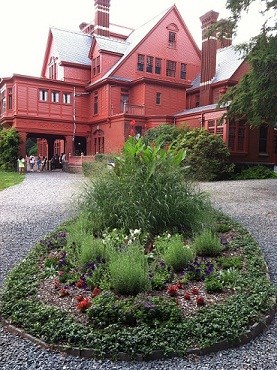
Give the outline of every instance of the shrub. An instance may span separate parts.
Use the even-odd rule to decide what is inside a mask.
[[[255,179],[259,179],[276,178],[277,176],[277,174],[272,170],[265,166],[259,165],[257,166],[253,166],[242,170],[241,173],[237,174],[235,178],[239,180]]]
[[[222,250],[221,244],[219,238],[213,234],[211,230],[207,229],[205,229],[202,233],[195,237],[195,238],[192,244],[196,251],[196,254],[200,256],[217,256]]]
[[[148,278],[148,271],[147,264],[143,248],[137,245],[132,245],[125,251],[116,255],[114,255],[109,264],[110,279],[113,290],[117,293],[125,295],[135,295],[141,292],[146,291],[150,288],[150,284]]]
[[[230,154],[226,145],[218,135],[212,134],[205,130],[202,129],[186,130],[179,141],[180,146],[185,149],[187,154],[184,162],[188,167],[187,171],[188,175],[199,181],[205,181],[220,180],[228,178],[233,171],[234,166],[228,162]]]
[[[186,245],[185,247],[184,242],[182,236],[177,234],[177,235],[172,236],[169,240],[168,246],[167,247],[163,255],[164,260],[168,266],[171,266],[175,272],[180,272],[188,263],[194,259],[195,255],[195,253],[193,249]]]
[[[3,170],[15,170],[16,168],[17,160],[19,152],[19,143],[20,141],[18,132],[13,128],[9,129],[5,129],[5,130],[0,128],[0,169]]]

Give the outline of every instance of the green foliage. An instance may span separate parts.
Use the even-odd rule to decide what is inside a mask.
[[[171,125],[163,124],[159,126],[158,127],[147,130],[143,138],[143,141],[147,144],[145,145],[150,145],[154,143],[161,146],[169,145],[173,143],[178,137],[182,131],[175,126]]]
[[[171,267],[176,272],[182,271],[187,264],[194,259],[195,255],[195,251],[187,245],[184,245],[183,236],[176,234],[166,240],[168,241],[166,248],[162,254],[162,256],[166,264]],[[157,242],[157,248],[159,248],[159,239]]]
[[[216,275],[212,274],[212,275],[206,278],[204,282],[205,289],[206,289],[208,293],[212,293],[221,292],[223,289],[223,285],[222,283]]]
[[[2,190],[11,186],[18,184],[24,180],[25,176],[16,172],[14,172],[0,171],[0,190]]]
[[[177,355],[184,355],[187,348],[205,348],[210,345],[226,339],[230,344],[236,342],[240,335],[246,332],[253,323],[261,321],[269,310],[273,308],[276,291],[268,279],[265,261],[257,244],[246,230],[230,220],[233,229],[237,234],[230,244],[231,249],[240,248],[243,269],[230,268],[220,273],[215,271],[224,287],[234,287],[232,296],[221,304],[210,305],[195,311],[191,316],[182,317],[180,308],[174,299],[166,295],[154,296],[145,293],[139,294],[135,297],[128,297],[118,296],[111,292],[103,292],[93,299],[93,303],[87,312],[89,319],[89,325],[78,322],[72,317],[71,313],[52,307],[39,300],[38,288],[44,280],[43,267],[46,259],[50,256],[60,255],[65,245],[64,233],[59,231],[44,240],[17,266],[10,273],[1,292],[0,309],[1,316],[28,333],[48,343],[59,344],[84,348],[91,348],[94,356],[99,357],[109,356],[115,359],[122,353],[135,354],[150,354],[157,349],[164,355],[173,352]],[[146,256],[141,251],[141,258],[147,262]],[[201,258],[206,261],[212,260]]]
[[[178,142],[178,145],[185,149],[187,154],[184,162],[188,167],[187,171],[189,176],[200,181],[205,181],[220,180],[228,178],[233,171],[233,165],[228,162],[230,154],[226,145],[218,135],[214,135],[203,129],[195,129],[185,132]]]
[[[19,153],[19,135],[17,131],[13,128],[9,128],[11,129],[5,129],[0,130],[0,170],[15,170],[16,168],[17,160]]]
[[[259,165],[257,166],[252,166],[248,168],[244,169],[238,174],[236,175],[236,179],[239,180],[258,179],[276,178],[277,176],[277,174],[272,170],[266,167],[266,166]]]
[[[197,255],[202,256],[217,256],[222,251],[222,247],[219,238],[215,235],[213,234],[211,230],[207,229],[205,229],[202,233],[196,236],[192,243],[193,248],[195,248],[196,252]]]
[[[92,262],[104,262],[108,260],[110,255],[110,252],[108,247],[104,244],[102,239],[95,238],[89,234],[85,234],[87,235],[83,235],[79,251],[79,260],[82,266],[84,266]]]
[[[242,258],[239,256],[232,256],[228,257],[218,257],[217,260],[218,264],[224,269],[233,268],[240,269],[242,265]]]
[[[135,295],[141,292],[146,291],[150,288],[148,277],[148,268],[143,248],[138,245],[131,245],[127,250],[117,254],[113,256],[109,264],[110,279],[112,288],[115,292],[120,294],[127,295]]]
[[[153,147],[147,146],[140,140],[136,141],[132,138],[125,143],[122,157],[116,160],[115,170],[110,172],[104,177],[96,178],[88,188],[84,196],[84,208],[100,229],[123,229],[126,233],[131,229],[140,229],[144,232],[154,235],[168,231],[198,230],[209,219],[206,215],[211,214],[210,205],[205,195],[197,190],[191,183],[186,180],[183,172],[180,167],[185,155],[184,149],[171,148],[164,149],[159,146]]]

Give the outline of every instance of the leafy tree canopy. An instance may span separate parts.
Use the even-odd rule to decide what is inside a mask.
[[[261,29],[259,34],[255,36],[247,43],[239,45],[238,49],[244,51],[247,60],[250,66],[250,72],[243,77],[239,84],[231,88],[227,92],[219,102],[219,104],[231,102],[227,114],[228,118],[233,119],[237,119],[246,118],[251,125],[258,125],[263,124],[276,125],[277,119],[277,107],[276,102],[277,94],[276,90],[277,82],[277,53],[276,18],[271,14],[276,14],[277,4],[277,0],[226,0],[226,8],[231,11],[231,16],[226,20],[219,21],[209,32],[217,31],[220,38],[232,29],[235,33],[243,12],[248,11],[251,4],[255,4],[266,17],[266,20]]]

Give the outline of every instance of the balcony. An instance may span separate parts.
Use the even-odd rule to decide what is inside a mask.
[[[126,103],[122,103],[118,109],[113,106],[111,108],[111,115],[122,114],[127,114],[140,116],[144,116],[145,114],[145,106],[139,105],[134,105]]]

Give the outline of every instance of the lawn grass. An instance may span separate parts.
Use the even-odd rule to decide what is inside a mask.
[[[25,176],[16,172],[12,172],[0,171],[0,191],[5,189],[11,186],[18,184],[24,180]]]

